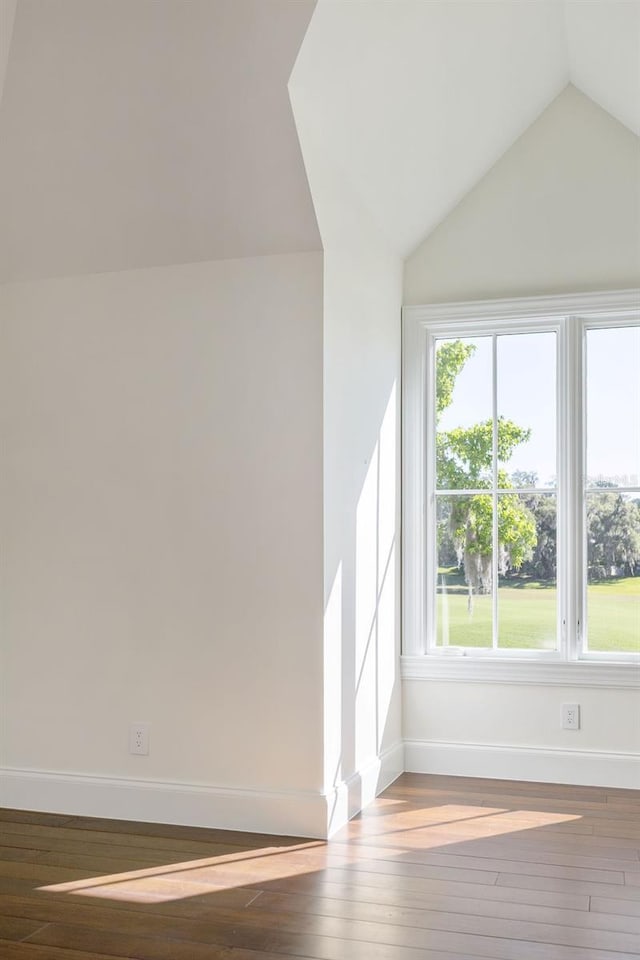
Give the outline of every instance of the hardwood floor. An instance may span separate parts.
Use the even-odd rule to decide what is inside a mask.
[[[640,792],[406,774],[329,843],[292,838],[0,810],[0,959],[7,960],[100,960],[126,957],[141,960],[288,960],[305,957],[338,960],[626,960],[640,957]]]

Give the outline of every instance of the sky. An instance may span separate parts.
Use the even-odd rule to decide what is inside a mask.
[[[640,327],[587,330],[587,475],[590,479],[610,478],[620,485],[637,486],[640,482]],[[556,394],[555,333],[547,332],[498,336],[497,384],[498,390],[498,414],[532,430],[530,440],[517,447],[508,465],[509,472],[520,470],[537,473],[539,487],[552,486],[556,473]],[[442,414],[439,426],[442,431],[492,418],[492,337],[475,337],[463,342],[474,342],[476,349],[457,379],[451,406]]]

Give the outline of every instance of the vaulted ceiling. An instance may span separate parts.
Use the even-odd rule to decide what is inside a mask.
[[[312,132],[393,250],[405,257],[452,209],[570,81],[636,133],[640,135],[640,0],[317,0],[152,0],[0,0],[0,280],[115,270],[192,261],[319,249],[321,243],[287,92],[289,76],[300,127]]]
[[[380,231],[399,254],[406,256],[445,217],[570,81],[636,133],[640,135],[640,4],[635,0],[405,0],[390,3],[385,0],[319,0],[291,80],[296,111],[304,114],[305,129],[316,132],[312,142],[330,146],[350,186],[377,221]]]

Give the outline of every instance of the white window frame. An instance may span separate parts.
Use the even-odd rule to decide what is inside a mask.
[[[585,620],[586,595],[582,576],[572,575],[572,571],[585,569],[584,529],[581,518],[584,482],[584,389],[583,378],[585,330],[610,323],[620,326],[640,322],[640,290],[403,307],[403,642],[402,673],[405,678],[461,679],[481,682],[554,683],[617,687],[640,687],[640,656],[621,653],[583,653],[581,628]],[[427,585],[432,582],[431,550],[426,547],[433,542],[433,509],[427,509],[429,498],[433,499],[435,465],[429,430],[435,399],[432,371],[435,338],[468,336],[479,333],[514,333],[553,331],[557,333],[558,469],[558,591],[560,638],[558,651],[451,649],[428,648]],[[582,383],[581,404],[573,401]]]

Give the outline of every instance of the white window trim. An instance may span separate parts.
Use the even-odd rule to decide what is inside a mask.
[[[429,336],[456,321],[469,333],[490,326],[497,332],[517,326],[547,328],[560,318],[578,317],[589,326],[602,319],[637,319],[640,303],[640,289],[608,292],[403,307],[403,350],[402,373],[403,399],[403,641],[402,676],[408,679],[476,679],[488,682],[560,683],[587,686],[640,687],[640,661],[625,657],[590,655],[589,660],[578,660],[578,645],[569,644],[564,630],[561,651],[541,654],[531,651],[487,655],[481,651],[448,653],[425,651],[427,562],[427,513],[424,500],[427,470],[433,469],[427,444],[428,416],[424,399],[427,386],[427,347]],[[579,380],[582,355],[578,341],[572,342],[571,324],[564,324],[559,341],[558,395],[569,396]],[[564,485],[557,492],[566,516],[569,509],[578,509],[577,498],[572,493],[582,480],[583,468],[574,459],[564,464]],[[573,432],[582,430],[582,424],[569,420],[574,414],[567,402],[560,402],[559,454],[568,449],[567,439]],[[582,543],[568,541],[568,524],[560,533],[566,572],[582,564]],[[575,589],[564,600],[568,623],[577,625],[582,616],[581,600]],[[568,575],[561,579],[566,585],[576,581]]]
[[[434,656],[402,656],[401,661],[401,676],[403,680],[421,680],[517,684],[592,687],[605,687],[611,689],[640,688],[640,663],[626,661],[622,663],[589,661],[566,661],[518,658],[510,660],[495,658],[478,658],[461,654],[456,657]]]

